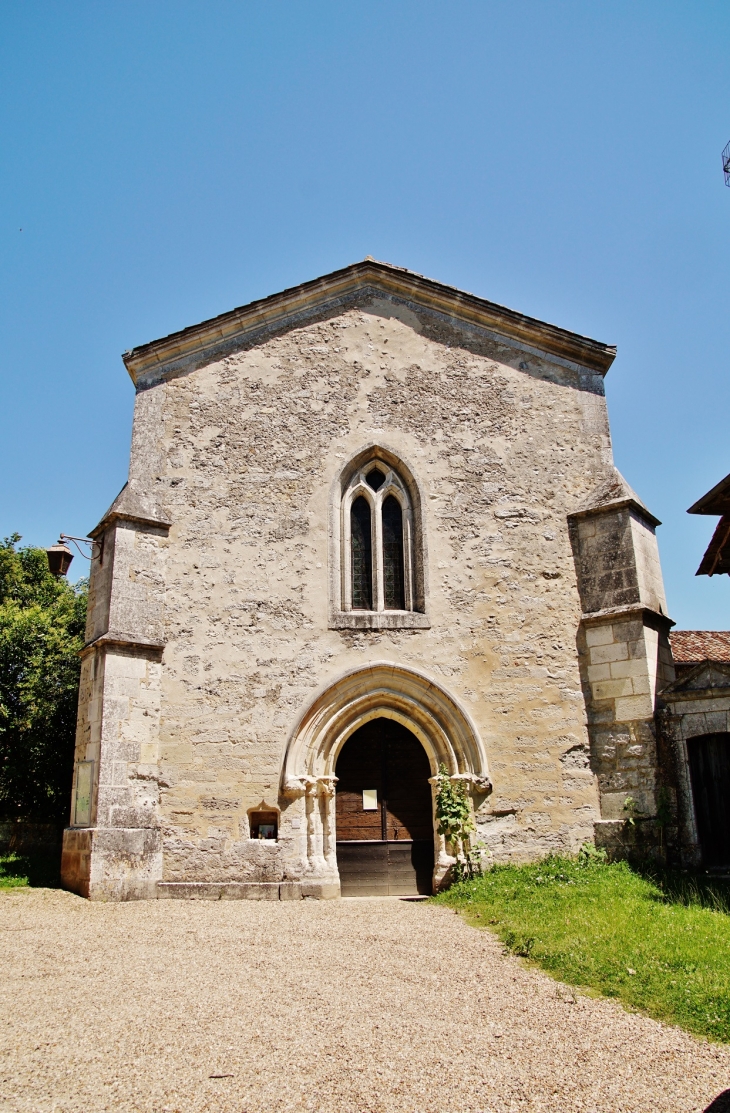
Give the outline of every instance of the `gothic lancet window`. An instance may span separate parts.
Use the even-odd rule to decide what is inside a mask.
[[[400,504],[392,494],[383,501],[382,512],[384,604],[386,610],[405,610],[403,532],[403,516]]]
[[[342,513],[342,528],[343,610],[373,612],[393,611],[402,612],[413,611],[413,514],[408,488],[396,471],[379,459],[358,469],[343,492]]]
[[[353,501],[350,512],[351,522],[352,599],[352,605],[354,609],[372,610],[372,541],[371,508],[365,497],[359,496]]]

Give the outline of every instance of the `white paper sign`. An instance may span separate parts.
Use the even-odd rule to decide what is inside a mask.
[[[363,810],[368,811],[377,810],[378,806],[377,795],[377,789],[363,789],[362,798],[363,796]]]

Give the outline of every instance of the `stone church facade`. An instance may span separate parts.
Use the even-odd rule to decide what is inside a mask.
[[[575,852],[586,841],[612,846],[624,829],[627,794],[651,827],[661,775],[654,724],[656,691],[674,678],[654,519],[613,466],[603,381],[616,349],[370,259],[125,353],[136,394],[129,481],[95,530],[87,637],[83,657],[71,822],[64,836],[63,874],[66,887],[95,899],[174,897],[297,899],[340,895],[345,867],[383,893],[421,845],[420,890],[441,884],[453,862],[432,818],[438,767],[467,785],[480,838],[495,860],[523,860],[554,852]],[[409,769],[421,812],[410,814]]]

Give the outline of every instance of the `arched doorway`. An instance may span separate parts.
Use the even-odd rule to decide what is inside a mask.
[[[434,834],[430,763],[422,744],[409,729],[391,718],[375,717],[354,731],[343,745],[336,762],[336,851],[342,896],[403,895],[427,894],[431,892],[434,861]]]
[[[361,727],[376,719],[399,723],[418,740],[427,756],[432,778],[443,763],[450,778],[465,781],[474,797],[489,794],[491,787],[484,748],[470,715],[440,683],[419,670],[380,660],[348,671],[329,681],[302,711],[288,739],[281,774],[281,796],[284,801],[302,800],[303,807],[292,815],[305,825],[306,837],[299,842],[301,858],[289,868],[302,872],[298,876],[327,888],[327,896],[340,894],[340,877],[337,860],[336,769],[338,758],[349,740]],[[453,862],[440,835],[433,873],[433,886],[438,887]]]
[[[730,810],[727,803],[730,798],[730,732],[717,732],[687,739],[691,783],[696,819],[704,866],[708,868],[727,867],[730,863]]]

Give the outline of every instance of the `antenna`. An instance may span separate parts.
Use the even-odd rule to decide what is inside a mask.
[[[730,187],[730,141],[724,149],[722,153],[722,161],[725,180],[725,185]]]

